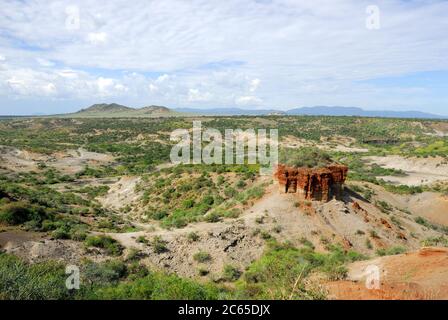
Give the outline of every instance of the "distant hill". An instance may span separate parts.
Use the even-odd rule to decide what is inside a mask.
[[[156,106],[153,105],[145,107],[136,110],[140,113],[147,114],[169,114],[173,112],[173,111],[166,107],[162,106]]]
[[[99,118],[104,117],[104,118],[113,117],[154,117],[173,116],[177,116],[182,115],[164,106],[157,106],[153,105],[140,108],[133,108],[118,104],[114,103],[108,104],[102,103],[104,104],[95,104],[89,107],[82,109],[77,112],[68,114],[59,115],[65,117],[95,117]]]
[[[90,113],[113,113],[130,112],[134,111],[134,109],[123,105],[115,104],[117,103],[106,104],[102,103],[104,104],[95,104],[89,107],[76,112],[76,114],[85,113],[83,114]]]

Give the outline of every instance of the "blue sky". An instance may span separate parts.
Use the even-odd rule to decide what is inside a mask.
[[[167,0],[55,1],[0,1],[0,114],[45,114],[71,112],[98,102],[115,102],[137,107],[156,104],[171,107],[187,107],[204,108],[219,107],[264,108],[284,110],[302,106],[325,105],[356,106],[372,110],[416,110],[448,115],[448,32],[448,1],[411,1],[317,0],[313,1],[285,0],[258,1],[252,0]],[[366,26],[369,21],[376,25],[373,29]]]

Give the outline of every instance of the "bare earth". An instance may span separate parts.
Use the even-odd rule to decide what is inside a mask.
[[[448,180],[448,163],[443,157],[421,158],[414,157],[410,158],[406,158],[399,156],[389,156],[385,157],[372,156],[363,158],[371,163],[375,163],[384,168],[402,170],[408,175],[403,177],[389,176],[379,177],[389,182],[411,186],[426,185],[431,184],[437,181],[444,181]]]
[[[400,255],[382,257],[367,261],[356,262],[350,265],[348,279],[343,281],[331,282],[326,285],[329,292],[329,297],[335,299],[353,300],[392,299],[406,300],[409,299],[448,299],[448,248],[423,248],[418,251]],[[380,271],[380,286],[377,288],[366,286],[368,272],[366,271],[372,266],[377,266]]]

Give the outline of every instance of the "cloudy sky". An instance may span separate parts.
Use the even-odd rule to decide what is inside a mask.
[[[171,107],[194,107],[198,108],[225,107],[289,109],[302,106],[325,105],[357,106],[368,109],[417,110],[448,115],[448,1],[391,0],[387,1],[339,0],[140,0],[78,1],[0,0],[0,114],[29,114],[70,112],[98,102],[115,102],[137,107],[156,104]]]

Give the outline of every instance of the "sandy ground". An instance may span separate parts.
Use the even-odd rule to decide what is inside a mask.
[[[14,148],[6,146],[0,146],[0,160],[1,166],[12,171],[19,172],[23,172],[34,171],[38,170],[37,164],[42,161],[46,161],[47,157],[39,154],[21,150]]]
[[[105,196],[96,199],[106,208],[115,210],[119,210],[139,200],[143,192],[136,192],[135,188],[140,181],[140,177],[130,176],[123,176],[118,181],[114,183],[109,185],[110,188],[108,192]]]
[[[349,266],[348,278],[346,280],[328,283],[327,287],[329,291],[329,298],[336,299],[362,300],[393,299],[405,300],[408,299],[448,299],[448,248],[423,248],[418,251],[400,255],[382,257],[367,261],[355,262]],[[379,274],[379,278],[376,278],[375,274]],[[374,278],[380,280],[375,282]]]
[[[60,155],[58,154],[54,157],[49,159],[48,164],[61,172],[68,174],[73,174],[83,170],[86,165],[93,166],[110,163],[114,160],[113,156],[94,152],[90,152],[81,148],[77,150],[70,150]]]
[[[414,157],[410,158],[406,158],[399,156],[389,156],[385,157],[372,156],[363,158],[370,163],[375,163],[384,168],[402,170],[408,175],[401,177],[389,176],[379,177],[389,182],[411,186],[426,185],[431,184],[437,181],[444,181],[448,180],[448,163],[445,159],[440,157],[424,158],[418,158]]]
[[[381,200],[386,202],[392,206],[399,209],[408,211],[412,213],[413,218],[420,216],[426,218],[431,222],[443,225],[448,226],[448,197],[439,193],[431,192],[424,192],[419,194],[409,195],[402,195],[390,193],[386,191],[382,187],[368,183],[354,183],[363,186],[367,186],[376,193],[375,199]]]
[[[39,171],[38,166],[39,163],[43,163],[49,167],[52,167],[65,174],[74,174],[84,169],[86,165],[93,166],[93,167],[110,163],[114,160],[113,156],[105,154],[90,152],[81,148],[77,150],[69,150],[65,152],[60,152],[50,155],[46,155],[35,153],[6,146],[0,146],[0,154],[1,166],[9,170],[16,172],[20,172]]]
[[[292,136],[286,136],[281,140],[281,145],[288,148],[316,147],[323,150],[332,151],[344,152],[361,153],[365,153],[369,151],[368,149],[355,146],[356,140],[352,138],[339,136],[333,137],[323,137],[319,143],[314,142],[309,140],[302,139]]]

